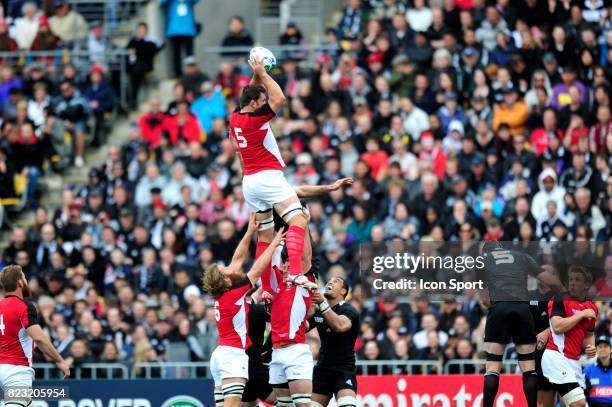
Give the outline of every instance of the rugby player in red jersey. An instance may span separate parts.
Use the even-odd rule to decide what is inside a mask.
[[[48,358],[54,361],[66,379],[70,374],[69,365],[57,351],[38,323],[38,313],[34,304],[26,299],[30,296],[27,279],[19,265],[9,265],[0,271],[0,287],[4,293],[4,298],[0,299],[0,386],[6,394],[8,388],[31,388],[34,375],[34,371],[32,367],[32,357],[35,344]],[[26,407],[31,404],[31,399],[5,400],[5,405]]]
[[[222,267],[215,265],[209,266],[203,276],[203,288],[215,298],[215,314],[219,335],[218,345],[211,356],[210,368],[215,382],[215,398],[217,406],[232,407],[239,406],[241,398],[248,376],[248,357],[245,350],[251,344],[248,335],[248,321],[249,305],[246,298],[248,293],[270,263],[274,250],[285,237],[284,231],[279,231],[268,247],[261,255],[246,275],[237,266]],[[249,244],[256,229],[259,225],[252,216],[248,230],[236,251],[235,257],[241,257],[248,252]]]
[[[286,166],[280,153],[271,125],[271,121],[283,106],[286,100],[281,88],[266,71],[260,60],[248,60],[254,74],[250,83],[244,88],[240,97],[240,105],[230,116],[230,136],[239,153],[243,169],[243,179],[242,183],[245,200],[260,222],[256,252],[256,257],[260,256],[272,239],[274,227],[273,209],[289,225],[285,242],[289,260],[289,271],[287,282],[313,289],[317,287],[302,274],[302,255],[304,248],[304,235],[307,224],[298,196],[285,178],[282,171]],[[267,268],[262,277],[262,285],[265,299],[269,300],[271,295],[270,280],[271,268]]]
[[[546,349],[542,357],[542,370],[545,376],[561,396],[568,407],[582,407],[586,406],[584,390],[585,384],[579,359],[584,350],[589,357],[594,357],[596,353],[594,342],[594,331],[598,310],[595,305],[587,296],[591,283],[591,274],[581,266],[571,266],[568,273],[569,277],[568,292],[560,294],[549,301],[548,312],[550,320],[551,332]]]

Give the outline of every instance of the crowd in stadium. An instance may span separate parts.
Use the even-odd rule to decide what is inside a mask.
[[[609,241],[612,237],[612,124],[610,100],[612,77],[612,7],[606,1],[349,0],[337,25],[324,31],[324,44],[311,67],[304,51],[281,54],[274,75],[288,98],[287,106],[273,124],[290,183],[329,184],[342,177],[355,178],[351,186],[309,201],[313,248],[320,261],[321,278],[343,274],[352,285],[351,302],[363,313],[358,353],[360,359],[437,360],[470,359],[481,354],[485,311],[476,297],[450,298],[439,304],[420,296],[410,305],[390,296],[367,297],[358,280],[356,253],[360,244],[400,238],[406,240]],[[0,198],[14,196],[13,174],[26,174],[34,226],[14,228],[1,262],[23,266],[47,329],[61,353],[76,365],[93,361],[126,363],[165,360],[171,343],[187,343],[191,361],[207,361],[217,341],[213,303],[200,289],[201,271],[214,262],[228,263],[250,217],[240,186],[240,165],[227,134],[227,120],[249,78],[244,54],[228,50],[217,72],[202,72],[192,54],[196,23],[190,10],[191,33],[176,33],[180,23],[169,24],[167,36],[173,46],[176,81],[173,101],[165,106],[155,97],[131,129],[130,140],[122,146],[109,146],[106,164],[90,171],[87,185],[65,187],[60,208],[38,207],[36,181],[42,172],[73,155],[75,165],[82,166],[85,144],[98,141],[95,121],[114,108],[113,90],[103,62],[97,61],[85,76],[69,64],[56,67],[54,58],[23,66],[4,62],[0,68],[0,110],[3,116],[0,138]],[[44,16],[29,2],[14,16],[0,20],[0,51],[70,47],[79,31],[65,32],[56,25],[74,11],[61,0]],[[145,23],[129,45],[134,82],[152,70],[159,43],[148,38]],[[257,40],[248,33],[240,16],[231,18],[223,46],[250,46]],[[600,295],[612,295],[612,258],[607,257],[597,283]],[[302,44],[308,41],[291,21],[278,41],[284,44]],[[603,303],[596,333],[611,335],[612,310]],[[81,40],[92,50],[99,24],[83,28]],[[317,338],[309,339],[316,357]]]

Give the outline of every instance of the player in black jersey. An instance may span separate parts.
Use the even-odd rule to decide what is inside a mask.
[[[483,407],[492,407],[499,387],[499,376],[502,366],[503,354],[508,343],[515,342],[519,364],[523,374],[523,388],[529,407],[537,407],[538,377],[535,368],[535,358],[536,340],[534,322],[529,306],[527,286],[527,278],[530,274],[549,286],[561,285],[558,279],[540,268],[533,258],[519,251],[506,249],[498,242],[487,242],[484,247],[484,259],[483,278],[487,287],[490,306],[485,327],[486,372],[484,377],[483,400]]]
[[[313,302],[317,304],[318,309],[309,321],[311,328],[317,328],[321,342],[318,359],[313,372],[313,382],[312,407],[321,407],[326,406],[334,395],[339,407],[356,407],[356,392],[357,388],[354,346],[359,332],[359,314],[357,310],[344,300],[349,291],[348,285],[344,279],[334,276],[326,285],[323,297],[317,292],[313,298]]]
[[[258,405],[258,399],[269,404],[274,404],[275,396],[272,388],[269,382],[269,368],[268,364],[269,354],[271,350],[271,338],[265,335],[266,325],[269,321],[270,317],[263,304],[251,303],[248,318],[248,335],[251,341],[251,346],[245,350],[249,358],[248,369],[249,379],[243,392],[240,407],[252,407]]]
[[[542,358],[550,333],[550,329],[548,311],[548,302],[558,293],[565,291],[563,286],[551,288],[539,281],[537,289],[529,292],[530,308],[534,321],[537,343],[536,341],[535,363],[538,376],[538,400],[541,407],[554,407],[556,404],[556,391],[552,385],[542,372],[541,363]],[[543,265],[542,269],[549,272],[553,275],[558,276],[556,269],[550,265]]]

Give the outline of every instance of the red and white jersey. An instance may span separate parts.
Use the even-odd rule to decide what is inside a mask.
[[[272,302],[271,309],[271,319],[272,345],[276,348],[291,344],[302,343],[306,343],[306,331],[308,312],[312,302],[313,293],[303,287],[297,286],[288,286],[281,283]],[[311,282],[315,280],[311,273],[305,274]]]
[[[249,175],[266,170],[282,170],[286,166],[282,158],[274,135],[270,125],[270,120],[276,115],[267,102],[260,108],[252,112],[240,113],[240,108],[237,108],[232,114],[230,118],[230,137],[232,137],[239,148],[244,166],[244,175]]]
[[[33,341],[27,332],[27,328],[38,323],[38,313],[35,306],[32,302],[24,300],[14,295],[10,295],[0,300],[0,364],[6,364],[31,367],[34,345]]]
[[[215,299],[215,314],[219,335],[218,346],[229,346],[244,349],[248,348],[251,344],[250,340],[247,334],[248,330],[248,319],[249,305],[246,300],[246,294],[251,289],[252,285],[249,279],[246,277],[233,284],[232,288]]]
[[[558,351],[568,358],[574,360],[579,360],[582,350],[582,346],[584,338],[587,332],[592,332],[595,328],[596,318],[590,318],[588,319],[583,319],[571,329],[563,334],[558,334],[553,331],[551,326],[551,336],[547,344],[547,349]],[[593,310],[597,316],[598,310],[595,304],[591,300],[579,301],[574,299],[567,293],[560,293],[548,302],[548,313],[549,317],[558,316],[563,318],[570,317],[579,312],[589,308]]]

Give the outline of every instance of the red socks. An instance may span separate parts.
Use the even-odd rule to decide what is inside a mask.
[[[271,276],[272,266],[271,261],[264,271],[261,276],[262,286],[262,290],[267,292],[273,294],[271,286]],[[259,242],[258,240],[256,247],[256,259],[258,259],[265,250],[269,247],[270,243],[268,242]]]
[[[288,253],[289,261],[289,275],[295,276],[301,274],[302,274],[302,256],[304,248],[304,240],[305,230],[298,226],[293,225],[289,226],[285,241],[286,248]]]

